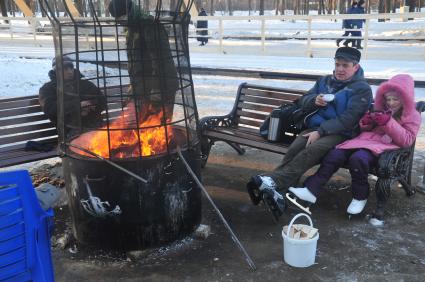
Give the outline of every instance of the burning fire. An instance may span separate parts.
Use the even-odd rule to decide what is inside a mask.
[[[86,149],[102,157],[109,158],[109,146],[112,157],[118,158],[139,157],[141,152],[141,156],[148,156],[162,153],[167,150],[167,139],[169,143],[173,135],[172,126],[161,126],[162,123],[163,111],[150,115],[143,120],[139,113],[139,125],[137,127],[136,112],[134,103],[129,103],[127,109],[115,120],[109,126],[109,140],[107,126],[102,127],[99,131],[86,132],[71,142],[73,144]],[[89,154],[73,148],[74,150],[83,155],[90,156]]]

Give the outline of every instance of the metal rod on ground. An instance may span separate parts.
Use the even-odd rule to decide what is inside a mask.
[[[106,159],[99,155],[91,151],[74,144],[67,143],[67,145],[78,149],[93,156],[102,160],[111,165],[137,179],[141,181],[145,184],[149,182],[145,179],[132,172],[113,162],[107,159]]]
[[[231,235],[234,242],[235,242],[239,249],[243,254],[244,255],[247,262],[253,271],[255,271],[256,267],[254,263],[240,242],[234,233],[224,217],[209,195],[207,191],[196,175],[191,168],[182,154],[180,149],[178,146],[177,151],[179,156],[189,172],[199,187],[203,192],[208,200],[211,204],[216,212]]]

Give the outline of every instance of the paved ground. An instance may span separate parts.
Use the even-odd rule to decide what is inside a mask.
[[[328,190],[313,209],[313,221],[320,234],[315,266],[303,269],[290,267],[282,261],[282,243],[281,232],[282,226],[287,224],[293,215],[284,216],[278,224],[273,223],[270,216],[262,206],[258,207],[252,205],[245,190],[245,183],[252,174],[271,169],[279,162],[280,156],[251,149],[243,156],[239,156],[226,145],[220,144],[214,147],[207,165],[203,172],[203,180],[214,200],[223,213],[254,261],[258,269],[255,273],[251,271],[211,207],[204,198],[202,223],[212,226],[212,235],[205,240],[188,238],[163,248],[147,251],[136,259],[123,254],[68,248],[64,250],[55,247],[53,253],[56,281],[285,281],[422,281],[425,274],[424,238],[425,224],[425,195],[418,194],[412,198],[407,198],[401,188],[395,188],[388,209],[385,227],[378,228],[371,225],[362,217],[349,220],[344,213],[351,198],[347,186],[349,182],[348,174],[342,170],[329,183]],[[57,238],[64,234],[64,227],[70,224],[66,206],[56,210]],[[414,179],[417,179],[417,170],[423,171],[423,161],[416,161]],[[375,203],[372,195],[365,212],[372,212]]]

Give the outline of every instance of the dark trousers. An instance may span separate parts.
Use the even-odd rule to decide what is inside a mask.
[[[335,147],[338,144],[346,140],[346,137],[339,135],[331,135],[322,137],[313,143],[306,147],[307,138],[302,135],[314,130],[310,129],[300,133],[290,146],[281,164],[272,172],[264,175],[271,176],[278,186],[278,191],[285,191],[292,186],[296,186],[300,178],[307,170],[320,163],[321,159],[326,155],[328,151]]]
[[[355,48],[361,47],[361,39],[347,39],[344,43],[345,47],[346,46],[351,42],[352,43],[352,47]],[[352,31],[350,32],[352,36],[361,37],[362,35],[361,31]]]
[[[341,36],[344,37],[345,37],[349,36],[350,32],[351,31],[345,31],[343,35]],[[339,46],[340,42],[343,40],[345,40],[340,38],[336,40],[337,45]],[[348,44],[346,39],[346,45]]]
[[[369,192],[368,174],[371,168],[376,165],[378,157],[374,156],[369,150],[363,149],[350,150],[338,149],[333,149],[325,156],[320,167],[316,173],[305,180],[304,185],[306,187],[317,197],[321,194],[320,193],[324,186],[336,171],[346,163],[348,163],[348,167],[350,172],[352,181],[351,185],[353,197],[358,200],[362,200],[367,199]]]

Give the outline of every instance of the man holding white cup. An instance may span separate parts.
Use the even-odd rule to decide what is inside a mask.
[[[253,176],[247,185],[248,191],[252,201],[256,205],[263,199],[276,221],[282,215],[286,207],[284,196],[289,187],[296,185],[303,174],[312,167],[320,163],[323,156],[336,145],[348,139],[355,137],[359,132],[358,123],[360,119],[369,108],[373,99],[371,88],[365,80],[363,70],[359,64],[361,53],[356,49],[348,47],[340,47],[335,54],[335,66],[333,74],[324,76],[318,79],[313,88],[303,97],[298,102],[301,108],[307,112],[317,111],[307,121],[308,129],[300,133],[291,145],[281,164],[272,172]]]

